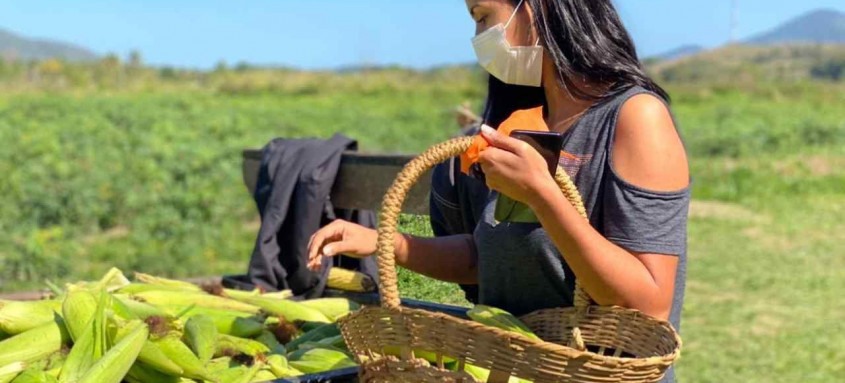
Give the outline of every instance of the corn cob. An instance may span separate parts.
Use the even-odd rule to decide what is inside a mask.
[[[12,381],[15,377],[25,370],[27,365],[22,362],[14,362],[1,367],[0,368],[0,383],[8,383]]]
[[[189,378],[205,380],[216,381],[216,379],[208,373],[203,364],[194,354],[193,351],[180,340],[181,335],[177,333],[173,333],[153,341],[167,357],[173,361],[183,369],[183,376]]]
[[[340,331],[338,327],[335,323],[331,323],[323,325],[305,333],[284,346],[290,351],[294,351],[302,344],[309,342],[316,342],[322,339],[340,335]]]
[[[285,378],[302,375],[304,374],[300,371],[295,369],[289,366],[287,358],[282,355],[274,354],[268,356],[266,362],[268,367],[273,374],[278,378]]]
[[[288,355],[289,365],[297,370],[307,374],[351,367],[358,365],[346,354],[338,351],[321,348],[312,348],[314,349],[299,350]]]
[[[132,365],[124,379],[129,383],[179,383],[180,379],[178,376],[173,376],[165,374],[141,362],[137,362]]]
[[[248,383],[252,382],[257,372],[263,368],[263,364],[255,362],[251,367],[241,366],[230,368],[219,373],[219,379],[220,383]]]
[[[69,340],[69,336],[67,332],[64,324],[60,317],[56,317],[54,321],[27,331],[0,342],[0,367],[16,362],[30,363],[44,358],[60,350],[65,343]]]
[[[106,329],[106,319],[104,310],[105,298],[103,292],[93,314],[82,327],[82,333],[77,337],[58,377],[59,382],[76,382],[105,354],[108,347]],[[83,318],[74,318],[68,317],[68,328],[78,327],[78,325],[69,323],[72,320],[79,320]]]
[[[119,383],[124,377],[135,361],[143,346],[149,334],[149,331],[146,325],[139,321],[133,321],[127,326],[133,329],[90,368],[79,381],[79,383]]]
[[[360,305],[346,298],[317,298],[319,299],[308,300],[300,302],[303,305],[314,309],[320,312],[333,321],[336,321],[340,318],[347,315],[351,312],[360,308]]]
[[[258,307],[270,314],[283,317],[290,322],[299,320],[304,321],[328,323],[332,321],[320,312],[311,308],[290,300],[269,298],[259,296],[255,297],[249,297],[237,298],[241,301]]]
[[[269,382],[274,381],[278,378],[265,366],[263,368],[257,371],[250,382],[260,383],[261,382]]]
[[[109,292],[114,291],[130,283],[121,270],[117,268],[111,268],[99,281],[96,286],[97,289],[104,289]]]
[[[202,288],[195,284],[188,282],[149,275],[144,273],[136,272],[135,277],[136,281],[148,284],[171,287],[183,290],[189,291],[202,292]]]
[[[265,345],[269,349],[268,353],[273,354],[286,355],[286,348],[279,342],[274,334],[270,332],[265,330],[260,335],[255,338],[255,340]]]
[[[215,375],[219,372],[227,369],[233,366],[234,362],[230,356],[223,356],[210,360],[205,366],[208,372]]]
[[[80,288],[69,288],[68,292],[62,304],[62,313],[71,338],[75,341],[81,336],[90,320],[94,315],[97,309],[98,300],[90,291]]]
[[[246,313],[257,314],[260,309],[254,305],[201,292],[178,292],[159,290],[153,290],[136,293],[132,295],[132,298],[138,300],[157,306],[168,306],[172,307],[176,306],[184,308],[192,306],[222,310],[242,311]]]
[[[539,340],[540,338],[533,333],[527,326],[511,314],[498,308],[482,305],[477,305],[466,312],[468,316],[475,321],[489,326],[498,328],[523,335],[532,339]]]
[[[489,370],[469,364],[464,364],[464,371],[468,373],[478,381],[481,382],[487,382],[490,374],[490,370]],[[530,381],[511,376],[508,380],[508,383],[530,383]]]
[[[10,335],[15,335],[47,323],[53,321],[56,313],[61,311],[61,302],[54,300],[31,301],[27,302],[9,301],[0,300],[0,331]]]
[[[167,317],[168,313],[158,307],[142,302],[131,299],[128,295],[120,294],[112,294],[113,300],[113,305],[112,310],[119,316],[125,319],[146,319],[152,316]]]
[[[148,367],[156,370],[161,373],[168,375],[177,377],[183,375],[183,369],[173,361],[149,338],[144,343],[137,359]],[[172,325],[167,318],[151,316],[145,320],[150,332],[151,337],[156,338],[168,334]],[[115,342],[118,341],[128,334],[128,329],[122,321],[116,320],[116,326],[120,328],[111,337]]]
[[[185,313],[184,317],[190,318],[196,315],[203,315],[209,317],[214,323],[219,333],[231,335],[244,338],[249,338],[259,335],[264,328],[264,317],[242,312],[221,310],[198,307],[194,307]],[[171,312],[175,311],[176,307],[165,307],[166,311]]]
[[[57,379],[51,376],[44,371],[36,369],[31,368],[24,371],[19,375],[12,380],[11,383],[56,383]]]
[[[223,334],[219,334],[217,338],[217,346],[215,356],[222,356],[236,354],[241,354],[248,355],[253,357],[269,353],[270,349],[263,343],[250,339],[235,337]]]
[[[267,298],[280,299],[288,299],[293,297],[294,296],[291,290],[281,290],[283,291],[271,292],[263,293],[262,296]]]
[[[194,315],[185,324],[184,328],[185,336],[187,343],[195,353],[201,362],[206,363],[211,359],[216,349],[217,335],[218,335],[216,325],[210,317],[202,315]]]
[[[147,340],[143,346],[138,358],[139,361],[145,363],[150,368],[154,369],[163,374],[173,376],[181,376],[184,372],[182,368],[172,360],[161,350],[157,344],[150,340]]]
[[[375,284],[370,276],[362,273],[337,267],[332,267],[329,271],[327,279],[327,287],[340,290],[356,292],[371,292],[375,290]]]
[[[166,285],[152,284],[133,282],[121,288],[114,293],[125,294],[131,295],[142,292],[153,291],[187,292],[199,292],[192,290],[188,290],[176,287]]]

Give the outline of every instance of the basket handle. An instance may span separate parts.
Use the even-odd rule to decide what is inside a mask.
[[[400,302],[394,253],[394,241],[402,206],[410,189],[424,173],[438,164],[459,155],[468,149],[474,137],[459,137],[434,145],[406,164],[384,196],[379,218],[377,248],[377,257],[380,286],[381,303],[384,308],[396,308],[400,306]],[[565,171],[559,168],[554,178],[567,199],[576,209],[582,217],[587,218],[586,212],[579,192]],[[576,278],[574,301],[575,307],[583,308],[590,305],[591,300],[588,294],[582,289]]]

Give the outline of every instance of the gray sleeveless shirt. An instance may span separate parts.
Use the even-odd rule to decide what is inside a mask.
[[[516,315],[522,315],[539,309],[572,306],[575,276],[544,229],[537,223],[496,222],[493,217],[498,193],[487,189],[483,182],[457,172],[454,159],[453,164],[444,164],[433,171],[431,202],[431,220],[435,235],[473,233],[478,254],[478,286],[464,286],[468,293],[477,293],[477,302],[508,310]],[[622,105],[633,96],[649,92],[639,87],[633,87],[592,107],[565,133],[560,164],[571,177],[581,194],[592,226],[610,241],[629,251],[665,254],[679,258],[670,322],[680,330],[680,317],[686,277],[687,219],[690,196],[689,188],[672,192],[647,190],[627,182],[614,172],[611,157],[618,116]],[[671,372],[664,381],[674,381]]]

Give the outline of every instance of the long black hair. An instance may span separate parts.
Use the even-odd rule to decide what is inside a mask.
[[[638,57],[635,46],[611,0],[524,0],[533,10],[533,23],[539,35],[541,43],[557,69],[557,83],[574,97],[584,100],[600,101],[632,86],[640,86],[658,95],[668,103],[670,99],[668,93],[648,76],[643,69]],[[488,88],[488,98],[483,116],[487,124],[496,126],[514,110],[546,105],[543,88],[516,86],[505,84],[489,75]],[[599,88],[585,88],[581,85],[586,82]],[[520,0],[510,0],[515,7]],[[523,6],[519,11],[525,11]]]

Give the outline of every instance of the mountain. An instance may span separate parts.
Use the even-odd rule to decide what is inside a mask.
[[[652,56],[648,57],[648,59],[665,60],[674,60],[689,56],[694,55],[701,52],[705,50],[705,48],[699,45],[689,44],[691,45],[684,45],[674,49]]]
[[[807,13],[784,23],[770,31],[754,36],[743,42],[750,45],[768,45],[790,43],[826,43],[845,44],[845,13],[834,10],[822,9]]]
[[[23,60],[38,60],[48,58],[61,58],[70,61],[88,61],[97,59],[97,55],[93,52],[85,48],[69,43],[56,41],[36,39],[32,39],[21,36],[0,28],[0,58],[9,58]]]

